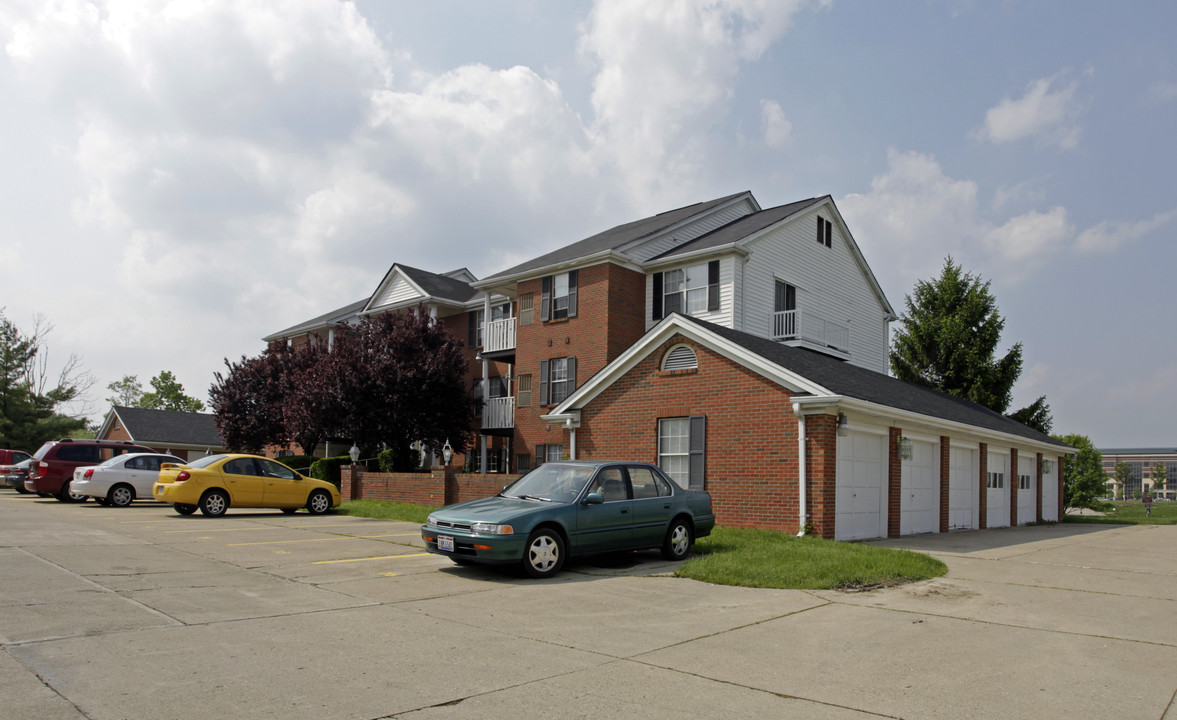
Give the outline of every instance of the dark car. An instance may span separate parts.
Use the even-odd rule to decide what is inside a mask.
[[[44,496],[54,496],[65,502],[84,502],[87,496],[70,493],[70,486],[76,467],[97,465],[110,457],[125,453],[155,453],[152,449],[129,442],[119,441],[78,439],[63,439],[45,442],[33,456],[25,486],[29,490]]]
[[[531,577],[542,578],[558,573],[567,557],[612,551],[660,548],[667,559],[685,559],[695,538],[709,535],[715,523],[709,493],[680,488],[656,466],[647,463],[574,461],[544,464],[513,483],[496,496],[446,506],[432,513],[421,530],[427,551],[448,556],[456,563],[518,564]]]
[[[24,482],[27,465],[26,462],[31,459],[30,454],[21,450],[0,449],[0,486],[5,486],[15,489],[19,492],[25,493]]]

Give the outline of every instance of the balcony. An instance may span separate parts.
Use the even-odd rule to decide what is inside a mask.
[[[514,354],[516,343],[517,317],[487,322],[483,327],[482,348],[482,355],[489,356],[496,353]]]
[[[783,341],[799,341],[831,348],[849,353],[849,327],[847,323],[839,323],[827,320],[813,312],[798,309],[773,313],[772,339]]]
[[[485,434],[493,434],[486,431],[511,429],[514,427],[515,407],[515,397],[491,397],[483,407],[482,429]]]

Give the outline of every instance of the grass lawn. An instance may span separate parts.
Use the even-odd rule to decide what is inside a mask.
[[[696,541],[691,559],[678,568],[676,575],[716,584],[785,589],[848,589],[877,587],[921,580],[944,575],[948,570],[943,563],[926,555],[913,552],[824,540],[811,537],[799,538],[777,531],[716,527],[711,536]],[[344,502],[337,511],[347,515],[424,523],[433,508],[417,505],[368,500]]]
[[[1163,502],[1153,501],[1151,515],[1146,516],[1144,506],[1141,501],[1117,501],[1112,503],[1116,510],[1107,513],[1103,516],[1077,515],[1066,515],[1064,519],[1065,523],[1122,524],[1149,524],[1162,525],[1177,524],[1177,502]]]
[[[798,538],[781,532],[740,528],[716,527],[711,536],[697,540],[693,557],[679,568],[677,575],[716,584],[785,589],[861,589],[912,582],[945,575],[947,567],[940,561],[923,554],[859,544],[831,541],[813,537]]]

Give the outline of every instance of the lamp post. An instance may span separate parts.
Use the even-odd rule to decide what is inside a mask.
[[[352,446],[349,450],[349,455],[353,466],[357,464],[360,456],[361,452],[357,445],[353,442]]]
[[[447,468],[449,466],[453,456],[453,449],[448,440],[448,438],[442,449],[442,453],[444,464]]]

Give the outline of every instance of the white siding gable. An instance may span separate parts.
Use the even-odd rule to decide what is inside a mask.
[[[386,285],[379,294],[375,302],[370,304],[369,308],[374,309],[387,306],[401,304],[424,299],[424,297],[413,284],[408,281],[404,276],[397,272],[391,277]]]
[[[748,199],[697,219],[672,231],[638,243],[625,249],[623,253],[639,262],[645,262],[685,243],[752,213],[756,210]]]
[[[802,316],[845,326],[849,329],[849,362],[884,374],[888,368],[888,327],[885,309],[858,265],[837,222],[833,222],[832,247],[817,243],[817,216],[833,221],[829,209],[820,207],[788,222],[749,242],[745,247],[750,253],[743,269],[742,288],[735,293],[744,303],[734,316],[741,319],[739,330],[765,337],[772,337],[775,287],[777,280],[796,286],[796,305]]]
[[[740,260],[734,256],[719,258],[719,310],[693,313],[692,317],[726,327],[734,327],[734,321],[736,306],[734,291],[737,286],[733,274],[739,271]],[[653,307],[653,273],[648,273],[646,280],[646,331],[650,329],[662,319],[652,317]],[[708,260],[697,260],[679,265],[660,268],[658,272],[665,272],[698,264],[707,265]]]

